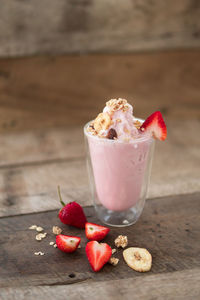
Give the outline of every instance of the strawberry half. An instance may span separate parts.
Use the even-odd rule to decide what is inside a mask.
[[[71,253],[75,251],[80,243],[81,239],[80,237],[64,235],[61,234],[56,236],[56,242],[57,246],[60,250],[64,252]]]
[[[112,250],[110,246],[108,244],[104,243],[99,243],[96,241],[91,241],[87,243],[86,248],[86,254],[90,264],[92,268],[95,272],[99,271],[108,261],[110,258],[112,254]]]
[[[76,227],[81,228],[85,228],[85,224],[87,221],[87,220],[82,207],[76,202],[71,202],[65,205],[65,204],[62,200],[62,199],[59,186],[58,187],[58,192],[61,204],[64,206],[59,212],[59,217],[61,222],[67,225],[75,226]]]
[[[93,240],[100,241],[107,235],[110,230],[109,228],[96,224],[87,222],[85,225],[85,232],[86,236],[89,240]]]
[[[161,113],[160,111],[157,111],[155,112],[147,118],[141,126],[140,129],[143,131],[150,132],[153,137],[160,140],[164,141],[166,139],[167,135],[167,129]]]

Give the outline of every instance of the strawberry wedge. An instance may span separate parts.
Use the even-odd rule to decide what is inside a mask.
[[[108,233],[110,230],[109,228],[96,224],[87,222],[85,225],[85,232],[86,236],[89,240],[93,240],[100,241],[105,238],[105,237]]]
[[[79,245],[81,240],[81,238],[76,236],[72,236],[64,235],[61,234],[56,236],[56,243],[58,248],[62,251],[67,253],[71,253],[75,251]]]
[[[96,241],[91,241],[87,243],[86,248],[86,254],[93,271],[97,272],[98,271],[107,263],[110,258],[112,254],[112,250],[110,246],[108,244],[104,243],[99,243]]]
[[[144,132],[148,132],[155,138],[163,141],[166,139],[167,135],[167,129],[161,113],[160,111],[156,111],[146,119],[142,125],[141,124],[140,130]]]

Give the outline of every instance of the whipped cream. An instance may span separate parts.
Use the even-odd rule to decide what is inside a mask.
[[[91,123],[88,129],[89,132],[94,135],[97,135],[102,138],[117,139],[123,141],[129,141],[138,137],[140,133],[139,128],[141,124],[134,118],[133,113],[133,107],[124,99],[120,98],[118,99],[112,99],[107,102],[105,108],[104,106],[103,112],[99,114],[95,120]]]

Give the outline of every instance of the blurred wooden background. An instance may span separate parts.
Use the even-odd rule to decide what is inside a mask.
[[[134,105],[134,115],[145,118],[155,110],[161,110],[168,126],[168,140],[164,143],[157,143],[151,183],[148,197],[158,197],[176,194],[197,192],[200,188],[199,170],[198,165],[200,142],[197,138],[200,128],[200,54],[199,50],[200,42],[200,2],[195,0],[169,1],[153,0],[149,1],[139,0],[100,0],[36,1],[2,0],[0,12],[0,93],[0,216],[59,208],[56,189],[57,184],[62,185],[64,197],[68,200],[76,199],[83,204],[91,204],[89,193],[85,164],[82,127],[89,120],[95,117],[102,109],[106,100],[116,97],[124,97]]]
[[[106,298],[121,299],[122,292],[126,299],[131,299],[132,295],[137,299],[150,299],[154,296],[163,295],[162,299],[175,299],[178,294],[180,299],[194,299],[199,292],[198,243],[198,203],[200,187],[200,138],[200,0],[194,0],[37,0],[1,0],[0,7],[0,222],[5,225],[0,229],[1,255],[2,264],[0,282],[6,288],[0,288],[0,299],[44,299],[64,299],[64,295],[76,300],[79,292],[84,299],[102,299],[101,293],[96,293],[100,285]],[[113,281],[98,281],[98,288],[93,281],[96,275],[88,281],[78,283],[78,277],[67,279],[66,274],[60,275],[56,257],[55,272],[52,266],[52,255],[47,252],[38,270],[32,250],[35,246],[28,229],[28,222],[44,222],[45,216],[49,223],[53,222],[50,216],[56,216],[57,212],[45,212],[60,208],[57,193],[57,184],[61,186],[63,198],[66,202],[75,200],[84,205],[92,205],[86,170],[83,137],[83,125],[99,113],[109,98],[124,97],[134,106],[134,116],[145,118],[157,109],[161,111],[167,124],[168,136],[166,142],[157,142],[148,197],[157,199],[148,202],[149,209],[146,223],[138,224],[140,231],[130,230],[130,236],[134,242],[139,235],[144,246],[152,247],[154,275],[153,273],[136,277],[134,271],[132,280],[127,281],[127,272],[122,273],[124,279],[116,280],[120,275],[114,270],[111,274]],[[27,265],[31,266],[30,260],[36,269],[29,269],[36,281],[37,288],[29,287],[24,290],[23,285],[34,283],[26,274]],[[47,280],[59,278],[59,286],[54,285]],[[40,269],[45,279],[42,283],[39,277]],[[151,242],[145,245],[145,234]],[[15,282],[20,282],[20,287],[16,289]],[[66,264],[67,273],[71,264]],[[65,283],[76,283],[71,286]]]
[[[180,48],[195,48],[200,46],[200,0],[169,0],[167,1],[155,0],[61,0],[57,1],[53,0],[30,0],[26,1],[18,0],[1,0],[0,17],[0,57],[10,56],[44,54],[85,53],[91,52],[116,53],[149,50]]]

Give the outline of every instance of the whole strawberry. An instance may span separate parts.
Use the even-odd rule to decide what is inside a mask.
[[[59,212],[59,217],[61,222],[67,225],[75,226],[76,227],[81,228],[85,228],[85,224],[87,221],[87,220],[82,207],[76,202],[74,201],[69,203],[65,205],[65,204],[62,199],[59,186],[58,187],[58,192],[61,204],[63,205],[63,207]]]

